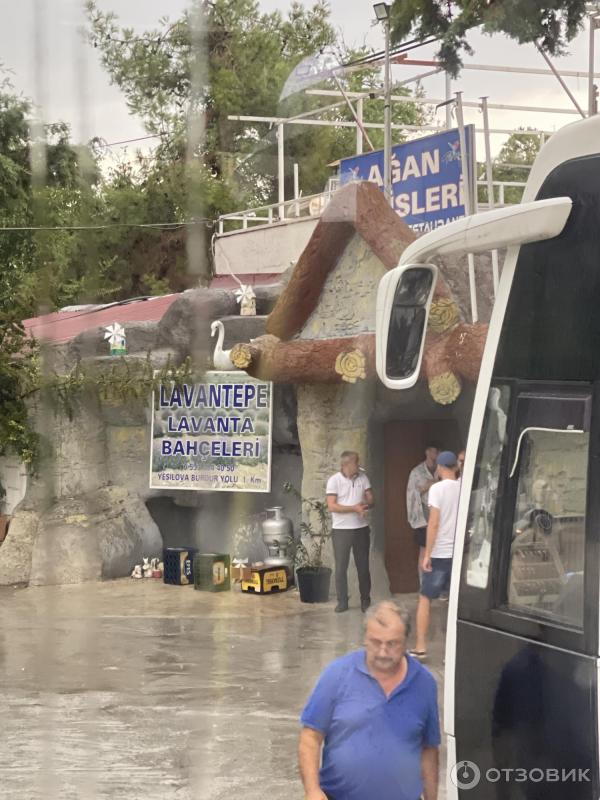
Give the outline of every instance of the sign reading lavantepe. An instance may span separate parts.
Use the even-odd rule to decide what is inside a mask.
[[[417,233],[425,233],[466,215],[465,194],[467,180],[474,181],[474,126],[469,124],[465,128],[466,150],[466,166],[461,157],[458,128],[392,147],[392,191],[395,210],[407,225]],[[357,180],[373,181],[383,190],[384,157],[381,150],[341,160],[340,179],[342,184]]]
[[[163,385],[153,398],[152,442],[150,488],[189,489],[217,491],[269,492],[270,487],[272,408],[272,384],[254,379],[239,372],[206,372],[203,382],[179,386]]]

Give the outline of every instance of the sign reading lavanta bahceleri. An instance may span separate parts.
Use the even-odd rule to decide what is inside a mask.
[[[153,396],[152,443],[150,474],[150,488],[222,491],[270,492],[272,412],[272,383],[254,379],[240,372],[215,372],[206,372],[201,382],[177,386],[165,383]]]

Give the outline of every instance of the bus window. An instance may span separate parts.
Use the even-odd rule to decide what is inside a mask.
[[[506,440],[507,418],[511,394],[509,385],[499,385],[491,387],[488,399],[479,454],[474,476],[469,510],[466,567],[466,580],[468,585],[482,589],[487,588],[492,538],[497,502],[497,498],[502,455]]]
[[[519,454],[518,481],[508,576],[507,599],[510,607],[579,627],[583,627],[583,583],[587,473],[589,434],[583,431],[555,430],[550,431],[528,430],[523,437]]]

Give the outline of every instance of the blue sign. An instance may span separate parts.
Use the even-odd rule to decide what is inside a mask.
[[[418,233],[425,233],[466,215],[465,183],[463,179],[463,172],[458,129],[451,129],[443,132],[394,146],[392,150],[392,183],[393,207],[406,224]],[[383,190],[384,156],[383,149],[341,160],[340,168],[340,184],[360,180],[374,182]],[[474,181],[474,125],[466,125],[465,130],[467,174],[472,182]]]

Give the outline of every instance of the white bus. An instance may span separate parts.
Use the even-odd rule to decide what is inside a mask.
[[[377,371],[388,388],[412,387],[418,377],[436,269],[426,262],[437,254],[508,248],[482,361],[470,426],[457,527],[447,632],[444,725],[447,738],[447,800],[597,800],[600,796],[599,762],[600,570],[600,117],[592,117],[561,129],[545,144],[532,168],[521,205],[468,217],[420,238],[405,250],[399,266],[381,279],[377,310]]]

